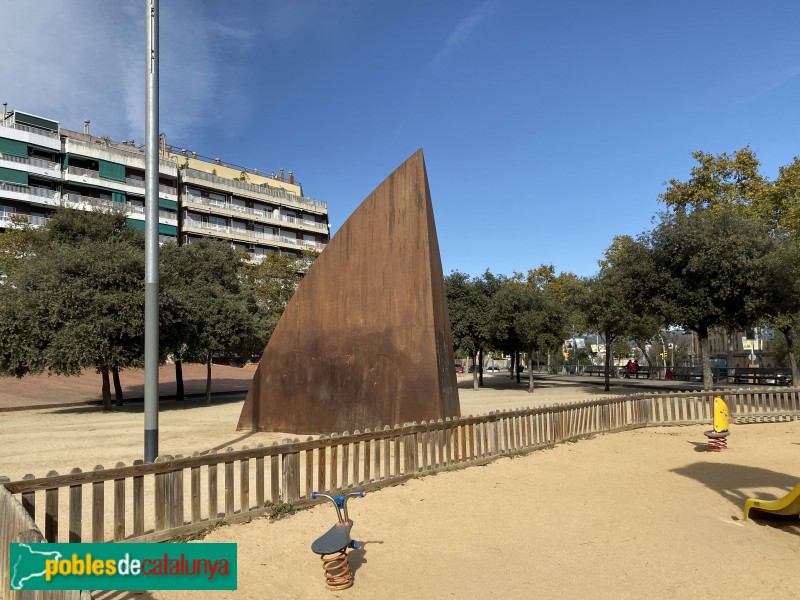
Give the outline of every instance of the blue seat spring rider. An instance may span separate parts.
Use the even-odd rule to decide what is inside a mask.
[[[327,587],[335,591],[346,589],[353,585],[353,575],[350,569],[347,553],[348,548],[359,549],[360,545],[357,541],[351,540],[350,535],[353,524],[348,515],[347,502],[350,497],[364,497],[365,492],[362,490],[334,497],[325,493],[312,492],[312,500],[322,497],[331,501],[335,507],[338,521],[327,532],[312,543],[311,547],[312,551],[321,556]]]

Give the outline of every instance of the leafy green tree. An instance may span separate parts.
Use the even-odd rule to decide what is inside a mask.
[[[45,227],[34,236],[29,255],[16,264],[5,285],[0,287],[0,331],[5,341],[0,352],[0,372],[17,376],[45,371],[67,375],[80,374],[85,368],[94,368],[101,374],[104,409],[111,409],[110,375],[112,370],[140,365],[143,348],[144,246],[142,234],[127,227],[125,213],[96,211],[88,213],[64,208],[58,210]]]
[[[780,168],[778,177],[765,188],[763,193],[759,195],[755,203],[756,216],[773,224],[774,228],[794,236],[800,235],[800,157],[795,157],[790,164]]]
[[[445,292],[447,299],[453,342],[456,349],[467,354],[471,359],[476,368],[473,369],[473,385],[476,390],[482,385],[482,370],[476,366],[482,365],[482,357],[484,350],[488,349],[490,337],[490,325],[492,298],[499,283],[497,278],[488,271],[481,277],[472,278],[463,272],[455,271],[445,277]]]
[[[654,272],[659,276],[655,300],[661,314],[668,315],[670,323],[693,330],[699,337],[704,377],[704,386],[709,390],[713,385],[709,356],[708,334],[711,328],[741,329],[755,322],[767,312],[765,291],[768,277],[765,259],[775,245],[764,222],[740,216],[737,207],[720,207],[713,211],[697,210],[690,213],[664,214],[661,221],[649,236],[649,245],[652,255]]]
[[[646,348],[649,341],[655,338],[666,325],[666,316],[651,299],[658,291],[660,282],[648,248],[644,239],[635,239],[629,236],[615,236],[611,244],[604,254],[604,258],[599,263],[601,269],[613,269],[614,276],[626,307],[627,317],[624,330],[619,333],[634,342],[642,354],[648,366],[652,366],[651,358]]]
[[[270,252],[260,263],[242,264],[242,281],[252,292],[259,306],[258,338],[260,347],[256,351],[263,350],[291,298],[313,262],[318,255],[316,251],[305,251],[302,257],[298,257]]]
[[[26,215],[15,214],[10,216],[10,226],[0,233],[0,273],[7,276],[11,274],[18,263],[29,256],[33,248],[36,231],[30,224]]]
[[[767,305],[767,317],[774,328],[779,330],[785,338],[787,354],[792,374],[792,381],[797,385],[800,379],[796,354],[796,343],[800,333],[800,238],[794,236],[782,238],[767,258],[767,274],[765,284],[768,298]]]
[[[610,374],[613,363],[613,345],[615,341],[626,329],[628,322],[633,316],[626,295],[626,279],[617,267],[610,265],[602,268],[597,276],[586,280],[587,293],[582,299],[582,307],[588,323],[591,328],[602,333],[605,340],[604,379],[604,391],[610,391]]]
[[[586,331],[588,326],[582,307],[582,300],[586,293],[585,282],[575,274],[567,272],[562,272],[556,275],[554,265],[543,265],[528,272],[527,283],[544,293],[546,305],[556,305],[561,315],[556,315],[561,325],[557,340],[551,340],[552,345],[547,345],[543,348],[547,354],[548,372],[554,373],[558,347],[575,331]]]
[[[223,353],[240,353],[250,346],[255,335],[257,303],[247,287],[242,285],[240,278],[240,260],[235,251],[226,243],[201,240],[184,246],[166,246],[162,251],[162,272],[163,304],[168,305],[169,320],[165,334],[165,349],[173,353],[177,361],[190,360],[207,364],[206,401],[211,402],[211,380],[213,355]],[[181,373],[176,361],[176,376]]]
[[[519,383],[518,361],[518,354],[526,345],[522,338],[520,324],[518,320],[520,315],[533,310],[532,297],[526,292],[525,285],[516,277],[504,281],[492,298],[490,317],[490,336],[492,347],[512,356],[512,367],[511,378],[517,377]]]
[[[767,186],[767,179],[759,173],[760,164],[750,147],[747,146],[731,154],[723,153],[716,155],[696,151],[691,154],[698,163],[691,169],[690,178],[686,181],[671,179],[668,183],[668,189],[659,196],[667,207],[678,213],[685,213],[698,209],[715,209],[719,207],[736,207],[744,213],[750,213]]]
[[[527,351],[529,358],[529,377],[528,393],[534,392],[533,358],[536,354],[542,351],[546,352],[548,357],[561,342],[566,321],[566,312],[556,298],[545,289],[541,289],[529,283],[522,286],[522,296],[520,303],[520,310],[516,317],[516,334],[522,345]]]

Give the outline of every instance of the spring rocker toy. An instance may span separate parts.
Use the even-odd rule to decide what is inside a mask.
[[[311,499],[316,500],[318,496],[330,500],[334,505],[337,515],[337,522],[327,532],[312,543],[311,547],[312,551],[321,556],[327,587],[333,591],[345,590],[353,585],[353,575],[351,571],[347,554],[348,548],[359,549],[360,545],[357,541],[351,540],[350,533],[354,522],[348,518],[347,502],[350,497],[364,497],[364,490],[359,491],[333,497],[325,493],[312,492]]]
[[[705,431],[704,434],[709,440],[708,445],[708,451],[715,452],[719,452],[727,448],[727,438],[730,432],[728,431],[729,421],[729,416],[728,407],[721,397],[715,397],[713,408],[714,414],[713,429],[709,431]]]

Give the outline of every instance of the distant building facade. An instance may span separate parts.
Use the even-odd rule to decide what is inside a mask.
[[[183,244],[206,238],[220,240],[248,253],[251,260],[258,261],[271,252],[300,256],[304,249],[321,251],[329,241],[327,203],[303,196],[302,185],[294,180],[293,173],[261,174],[258,170],[227,164],[218,159],[209,159],[183,149],[176,151],[165,144],[162,136],[159,160],[159,238],[161,243],[173,241]],[[4,104],[0,120],[0,230],[9,227],[14,216],[36,226],[43,225],[58,206],[66,206],[89,211],[101,207],[123,207],[130,225],[144,229],[145,218],[145,153],[132,142],[117,142],[91,135],[86,120],[83,133],[60,128],[58,121],[14,110],[8,111]]]

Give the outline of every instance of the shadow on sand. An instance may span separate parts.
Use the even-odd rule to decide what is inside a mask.
[[[763,468],[738,465],[699,462],[672,470],[676,474],[696,480],[731,502],[736,509],[731,518],[735,520],[741,520],[745,500],[752,497],[762,500],[774,500],[778,498],[772,494],[748,491],[761,487],[782,489],[788,493],[798,484],[798,476],[777,472]],[[751,510],[750,518],[765,526],[769,526],[794,535],[800,535],[800,520],[796,516],[787,518]]]

